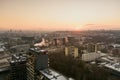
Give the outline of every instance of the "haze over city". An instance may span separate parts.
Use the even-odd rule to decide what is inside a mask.
[[[89,30],[108,29],[120,29],[120,22],[119,24],[120,18],[120,0],[0,0],[0,30],[7,30],[11,29],[18,30],[57,30]]]
[[[120,80],[120,0],[0,0],[0,80]]]

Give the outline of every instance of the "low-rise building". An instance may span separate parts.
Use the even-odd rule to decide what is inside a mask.
[[[91,53],[86,53],[82,54],[82,60],[85,61],[90,62],[88,61],[93,61],[101,57],[102,55],[102,53],[97,52],[99,53],[93,52]]]

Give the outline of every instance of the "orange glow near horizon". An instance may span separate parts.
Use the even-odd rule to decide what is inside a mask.
[[[0,30],[14,29],[17,30],[74,30],[76,31],[80,30],[107,29],[120,29],[120,6],[120,0],[0,0]],[[88,25],[88,24],[92,24],[93,25]]]

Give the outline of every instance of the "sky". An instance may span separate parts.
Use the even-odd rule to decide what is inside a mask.
[[[11,29],[18,30],[58,30],[86,30],[105,29],[120,29],[120,0],[0,0],[0,30],[7,30]]]

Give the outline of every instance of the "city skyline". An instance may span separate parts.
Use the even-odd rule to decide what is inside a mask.
[[[120,18],[120,4],[119,6],[120,1],[118,0],[33,0],[1,0],[0,3],[0,30],[7,30],[11,29],[18,30],[51,30],[49,31],[54,30],[88,30],[109,29],[107,30],[119,29],[120,31],[120,22],[119,24]]]

